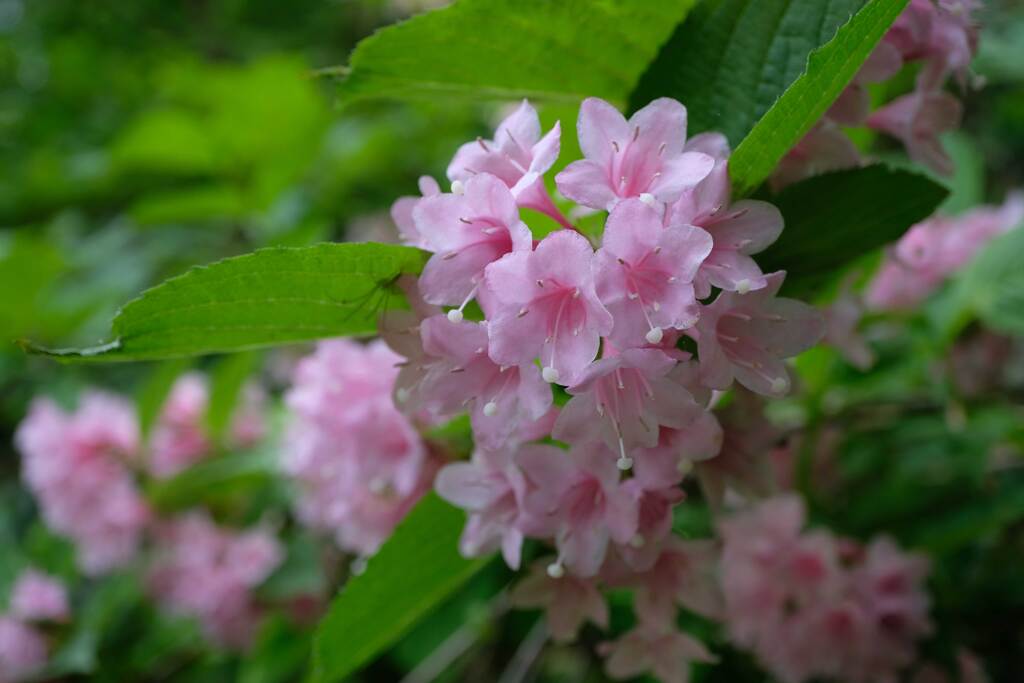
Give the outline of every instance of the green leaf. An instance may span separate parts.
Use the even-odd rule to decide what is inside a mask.
[[[864,0],[704,0],[679,26],[641,79],[630,98],[631,109],[639,109],[657,97],[673,97],[688,107],[689,127],[692,133],[714,130],[724,133],[735,146],[750,132],[758,120],[806,68],[808,54],[834,37],[838,28],[864,5]]]
[[[426,253],[410,247],[370,243],[330,244],[299,248],[270,248],[193,269],[147,291],[123,307],[113,321],[113,341],[92,348],[48,350],[25,342],[26,350],[74,360],[128,361],[172,358],[241,350],[338,336],[376,333],[378,316],[383,310],[407,306],[404,298],[393,285],[400,274],[417,274],[425,263]]]
[[[833,39],[810,54],[805,72],[790,86],[753,127],[733,153],[729,163],[730,175],[737,192],[743,194],[759,186],[773,171],[778,163],[792,147],[804,137],[843,91],[893,22],[907,5],[908,0],[870,0],[850,20],[839,29]]]
[[[219,442],[229,425],[237,407],[246,381],[257,367],[258,354],[250,352],[228,355],[219,361],[212,373],[209,407],[206,418],[211,437]]]
[[[764,271],[787,270],[784,291],[788,294],[810,294],[838,269],[898,238],[912,225],[931,215],[947,194],[947,190],[924,176],[879,165],[816,176],[788,187],[770,199],[781,211],[786,224],[779,240],[756,258]]]
[[[990,328],[1024,338],[1024,269],[1020,266],[1024,255],[1024,225],[992,241],[975,259],[964,273],[958,287],[965,305],[979,317]]]
[[[395,642],[434,607],[457,589],[486,564],[487,558],[465,559],[457,551],[458,540],[465,518],[464,514],[430,493],[419,503],[375,556],[371,558],[364,573],[351,579],[333,603],[328,614],[318,627],[314,644],[312,680],[319,682],[338,681],[351,674]]]
[[[140,424],[140,429],[143,435],[147,435],[156,421],[176,379],[189,368],[190,362],[186,359],[175,359],[155,364],[152,370],[137,392],[136,403]]]
[[[591,95],[622,103],[657,50],[696,1],[655,2],[640,0],[462,0],[447,8],[429,12],[384,29],[361,42],[350,58],[350,71],[339,87],[344,98],[428,96],[466,96],[480,98],[555,100],[575,102]]]
[[[243,490],[249,490],[271,483],[278,474],[276,455],[272,452],[256,450],[229,454],[202,461],[169,479],[152,481],[146,488],[147,499],[158,509],[165,512],[183,509]]]

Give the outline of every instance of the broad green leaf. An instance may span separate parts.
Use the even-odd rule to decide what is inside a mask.
[[[770,199],[780,210],[785,220],[785,227],[779,240],[756,258],[764,271],[787,270],[785,293],[790,294],[812,294],[814,289],[838,269],[898,238],[912,225],[931,215],[947,194],[947,190],[924,176],[879,165],[820,175],[788,187]]]
[[[694,0],[659,2],[638,0],[462,0],[447,8],[429,12],[384,29],[360,43],[350,58],[350,69],[339,87],[344,98],[428,96],[461,96],[506,99],[526,98],[575,102],[591,95],[622,103],[662,43],[694,4]]]
[[[979,254],[963,274],[958,286],[963,303],[988,326],[996,330],[1024,338],[1024,269],[1020,266],[1024,255],[1024,225],[994,240]]]
[[[425,263],[426,253],[408,247],[370,243],[351,244],[323,244],[302,248],[272,248],[198,267],[149,290],[123,307],[113,321],[113,340],[92,348],[50,350],[27,344],[26,349],[71,360],[127,361],[172,358],[234,351],[346,335],[374,334],[379,313],[387,309],[403,307],[407,304],[393,283],[403,273],[417,274]]]
[[[413,510],[375,556],[370,559],[364,573],[351,579],[334,601],[328,614],[318,627],[314,645],[312,680],[321,683],[342,680],[389,647],[434,607],[455,591],[486,564],[486,559],[465,559],[457,553],[458,539],[465,520],[465,515],[430,492]]]
[[[687,106],[690,132],[695,133],[712,130],[723,132],[734,145],[739,144],[759,119],[806,68],[808,54],[834,37],[838,28],[864,5],[864,0],[704,0],[678,27],[644,75],[630,98],[631,109],[638,109],[657,97],[673,97]]]
[[[828,109],[852,79],[891,25],[907,5],[908,0],[869,0],[861,10],[839,29],[833,39],[810,54],[805,72],[793,83],[758,121],[735,150],[730,159],[730,176],[738,193],[746,193],[760,185],[773,171],[777,164],[794,145],[800,141]]]

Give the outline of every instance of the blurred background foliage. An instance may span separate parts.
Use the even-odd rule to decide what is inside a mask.
[[[395,239],[386,210],[399,195],[412,194],[422,172],[440,178],[457,144],[489,129],[496,107],[437,101],[399,104],[363,103],[340,111],[332,96],[333,78],[316,70],[344,63],[354,43],[375,29],[421,8],[415,1],[279,0],[140,0],[94,3],[65,0],[0,0],[0,333],[3,340],[27,338],[59,347],[94,343],[103,338],[116,308],[145,288],[192,266],[269,245],[303,245],[323,240]],[[1024,622],[1024,474],[1019,453],[1024,442],[1024,368],[1008,369],[997,380],[969,392],[956,382],[951,349],[989,334],[976,324],[949,332],[957,295],[954,282],[905,327],[875,326],[879,363],[869,375],[853,369],[829,349],[818,349],[799,360],[807,391],[777,408],[779,423],[810,427],[815,447],[830,439],[829,454],[803,473],[815,520],[862,539],[882,530],[932,554],[937,634],[929,650],[946,663],[960,644],[980,653],[995,681],[1019,680]],[[158,614],[129,575],[108,579],[87,594],[53,672],[90,673],[97,680],[296,680],[307,655],[309,631],[278,614],[264,624],[255,649],[244,661],[201,647],[195,628]],[[28,561],[70,581],[75,574],[70,546],[39,524],[30,497],[16,484],[17,460],[10,439],[32,396],[47,393],[70,403],[84,385],[106,386],[138,397],[141,414],[153,414],[183,363],[62,366],[0,345],[0,595]],[[986,27],[975,68],[986,87],[967,96],[965,126],[948,140],[958,166],[946,210],[956,213],[1024,186],[1024,7],[1013,0],[992,0],[983,16]],[[498,592],[509,575],[493,565],[366,673],[367,680],[392,680],[441,665],[442,680],[496,680],[522,640],[529,638],[533,614],[507,614]],[[273,452],[211,460],[149,494],[165,510],[202,502],[243,522],[284,495],[271,473]],[[322,590],[326,581],[314,539],[291,530],[288,561],[262,590],[277,597]],[[586,648],[548,647],[537,680],[603,680]],[[200,360],[225,387],[259,368],[263,357],[242,361]],[[721,667],[698,670],[700,681],[761,680],[738,654]],[[262,373],[271,388],[283,377],[269,358]],[[682,530],[699,534],[707,519],[679,519]],[[212,410],[228,415],[234,394],[225,389],[225,404]]]

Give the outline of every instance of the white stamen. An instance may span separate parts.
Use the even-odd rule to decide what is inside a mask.
[[[693,465],[692,461],[685,459],[681,458],[678,462],[676,469],[680,474],[685,475],[689,473],[693,469]]]
[[[653,301],[651,305],[653,310],[656,312],[660,311],[660,303],[657,301]]]
[[[663,330],[659,327],[653,327],[646,335],[646,340],[651,344],[657,344],[661,342],[663,338]]]
[[[642,535],[638,533],[630,539],[630,545],[634,548],[638,549],[643,547],[645,544],[645,540]]]
[[[641,193],[639,196],[639,200],[648,206],[654,208],[656,201],[653,195],[649,193]]]
[[[453,323],[459,323],[463,321],[464,317],[462,311],[458,309],[453,309],[447,312],[447,316],[448,320]]]
[[[736,282],[737,292],[742,295],[748,293],[751,289],[752,284],[749,279],[743,279]]]
[[[368,485],[371,492],[375,495],[381,495],[387,490],[387,481],[380,477],[376,477],[371,479]]]
[[[776,394],[781,394],[787,391],[789,384],[786,378],[778,377],[771,380],[771,391]]]
[[[403,403],[407,402],[410,397],[410,392],[407,388],[403,387],[399,387],[396,391],[396,398],[399,403]]]
[[[558,382],[559,378],[559,372],[555,368],[550,366],[547,366],[542,369],[542,377],[546,382],[550,383],[554,383]]]
[[[483,414],[489,417],[494,416],[497,412],[497,405],[494,401],[490,401],[485,404],[483,408]]]
[[[634,461],[630,458],[623,456],[616,461],[617,468],[621,471],[627,471],[631,469]]]
[[[560,561],[556,561],[556,562],[549,564],[546,570],[549,577],[555,579],[559,579],[563,577],[565,572],[563,566]]]
[[[463,195],[465,191],[465,187],[463,182],[459,180],[454,180],[451,185],[451,192],[456,195]]]

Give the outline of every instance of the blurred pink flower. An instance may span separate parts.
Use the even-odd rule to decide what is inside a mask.
[[[657,628],[642,624],[615,641],[602,643],[598,651],[606,657],[605,670],[612,679],[625,679],[635,677],[649,671],[662,683],[687,683],[690,679],[690,662],[714,662],[715,658],[700,641],[673,628]]]
[[[100,574],[128,564],[136,554],[142,532],[151,515],[126,464],[138,458],[139,436],[134,411],[130,404],[108,394],[90,392],[83,395],[76,411],[69,415],[48,399],[36,399],[14,437],[23,458],[22,478],[39,502],[43,517],[49,527],[75,542],[78,564],[87,574]]]
[[[35,674],[46,663],[49,653],[49,647],[42,633],[14,618],[7,616],[0,616],[0,681],[13,682],[32,680]]]
[[[558,642],[567,642],[574,639],[580,627],[588,620],[605,629],[608,625],[608,607],[594,580],[568,575],[550,576],[550,561],[542,560],[532,565],[529,574],[515,585],[510,594],[511,603],[517,607],[530,608],[541,608],[545,610],[549,629],[554,640]]]
[[[66,621],[70,615],[67,593],[64,585],[55,578],[34,569],[29,569],[21,572],[12,589],[10,600],[10,611],[17,618],[27,621]]]
[[[161,524],[157,529],[157,553],[149,572],[148,583],[150,592],[165,608],[174,613],[197,618],[208,636],[221,646],[233,649],[246,649],[257,629],[260,612],[251,591],[269,577],[283,559],[283,550],[275,538],[263,529],[238,532],[218,527],[204,514],[192,513]]]

